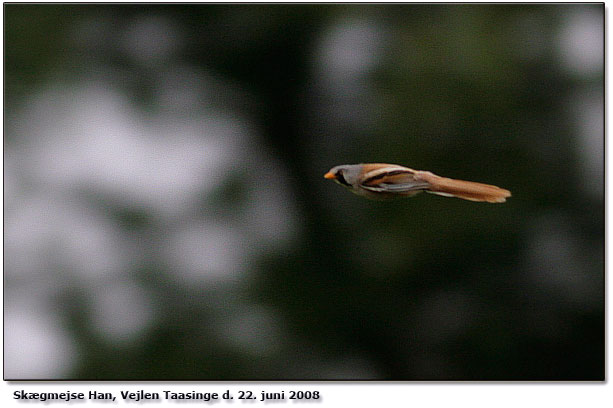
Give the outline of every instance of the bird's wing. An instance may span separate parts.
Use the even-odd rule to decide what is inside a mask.
[[[406,168],[393,168],[382,171],[373,171],[372,174],[367,174],[364,180],[360,185],[363,188],[370,191],[381,192],[400,193],[426,189],[431,186],[427,181],[421,180],[415,176],[416,171]]]

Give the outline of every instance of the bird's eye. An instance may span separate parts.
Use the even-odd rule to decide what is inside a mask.
[[[340,172],[336,173],[336,180],[340,183],[344,185],[349,187],[351,186],[345,179],[343,173],[339,171]]]

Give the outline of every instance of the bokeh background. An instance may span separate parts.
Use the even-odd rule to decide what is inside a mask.
[[[587,4],[509,5],[331,5],[4,5],[4,379],[197,379],[554,380],[602,380],[604,376],[604,6]],[[451,177],[496,184],[514,192],[507,204],[493,205],[427,195],[390,202],[372,202],[351,194],[321,177],[334,164],[389,161]]]

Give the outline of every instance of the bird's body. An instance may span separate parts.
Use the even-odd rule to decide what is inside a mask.
[[[504,202],[512,195],[509,191],[495,186],[486,184],[440,177],[428,171],[415,170],[399,165],[379,163],[366,163],[368,164],[341,165],[333,168],[323,176],[347,187],[356,194],[373,199],[383,199],[401,196],[412,196],[423,191],[447,197],[458,197],[466,200],[496,203]]]

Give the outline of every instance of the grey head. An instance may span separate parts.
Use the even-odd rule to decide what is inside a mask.
[[[362,164],[356,164],[352,165],[341,165],[333,167],[324,177],[327,179],[331,179],[340,184],[345,186],[349,188],[356,188],[362,168]]]

